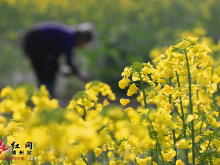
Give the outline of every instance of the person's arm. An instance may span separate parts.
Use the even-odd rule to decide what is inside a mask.
[[[71,56],[71,50],[67,52],[67,64],[71,67],[73,75],[74,74],[79,75],[79,71],[77,67],[72,64],[71,58],[72,54]]]
[[[91,78],[90,74],[88,72],[81,70],[78,69],[77,66],[73,65],[71,59],[71,53],[67,55],[67,61],[68,65],[72,68],[72,73],[79,77],[82,81],[89,81]]]
[[[73,41],[72,43],[70,38],[69,40],[66,40],[69,42],[66,42],[65,47],[65,53],[67,56],[66,61],[67,59],[67,64],[71,67],[72,71],[71,73],[76,75],[77,76],[82,80],[85,81],[89,80],[90,75],[88,73],[78,69],[78,68],[73,62],[72,64],[71,56],[72,58],[72,53]]]
[[[66,60],[67,64],[71,67],[72,70],[71,73],[77,75],[77,76],[79,75],[79,71],[77,67],[78,66],[76,66],[73,64],[71,58],[72,60],[72,49],[74,44],[73,42],[72,35],[68,34],[65,36],[64,45],[63,43],[64,48],[64,52],[66,55]]]

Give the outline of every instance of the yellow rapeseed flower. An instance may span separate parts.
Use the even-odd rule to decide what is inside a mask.
[[[6,128],[6,131],[9,133],[14,133],[12,132],[16,131],[17,127],[15,122],[14,121],[10,121],[12,122],[9,122]]]
[[[132,75],[132,81],[139,81],[140,79],[139,74],[136,72],[135,71]]]
[[[110,150],[107,154],[107,155],[109,158],[113,158],[114,156],[113,152],[111,151]]]
[[[7,136],[8,132],[5,128],[6,127],[2,124],[0,124],[0,136]]]
[[[216,158],[212,163],[214,164],[212,165],[219,165],[220,163],[220,158]]]
[[[121,129],[117,129],[117,131],[115,133],[115,138],[119,141],[123,139],[125,139],[129,137],[130,135],[130,133],[128,129],[126,128],[119,128]]]
[[[188,41],[184,41],[186,40],[183,41],[179,43],[175,46],[176,48],[185,49],[190,45],[190,42]]]
[[[184,61],[185,59],[185,55],[183,54],[177,54],[176,57],[178,59],[181,61]]]
[[[180,141],[176,143],[176,147],[180,149],[187,149],[188,147],[188,141],[187,143],[186,139],[181,139]]]
[[[205,44],[203,42],[202,46],[202,50],[205,52],[211,52],[210,48]]]
[[[49,91],[47,90],[45,85],[41,85],[40,87],[41,95],[45,96],[49,96]]]
[[[153,81],[159,80],[160,78],[160,73],[159,72],[155,72],[152,76]]]
[[[110,104],[107,99],[104,99],[103,103],[103,107],[104,107]]]
[[[99,156],[102,152],[103,151],[99,148],[95,148],[94,151],[96,157],[100,157]]]
[[[131,102],[130,101],[129,99],[122,99],[124,98],[120,99],[120,103],[123,105],[126,105]]]
[[[188,36],[188,38],[191,44],[193,44],[199,39],[197,38]]]
[[[194,115],[190,114],[187,116],[187,123],[191,122],[194,118]]]
[[[110,160],[110,165],[116,165],[116,162],[114,160]]]
[[[148,161],[146,159],[138,158],[139,157],[136,158],[138,165],[146,165]]]
[[[202,134],[207,135],[214,133],[212,132],[214,131],[209,130],[208,130]]]
[[[129,85],[130,80],[126,78],[123,78],[123,79],[119,81],[119,86],[122,90],[123,89],[127,86]]]
[[[217,90],[217,84],[216,83],[212,83],[212,85],[210,82],[208,86],[207,84],[207,91],[211,93],[215,93]]]
[[[138,89],[135,84],[134,82],[131,86],[130,84],[130,86],[127,93],[128,96],[131,96],[136,93]]]
[[[107,145],[105,143],[102,148],[103,151],[107,151]]]
[[[167,79],[173,76],[173,74],[172,69],[166,68],[165,68],[163,72],[165,78],[167,78]]]
[[[118,107],[114,107],[116,108],[112,108],[108,110],[107,114],[109,117],[118,120],[116,119],[121,119],[124,115],[124,113],[122,109]]]
[[[147,67],[143,67],[145,68],[142,68],[143,75],[147,75],[151,73],[150,69]]]
[[[165,103],[164,108],[164,110],[168,113],[172,112],[171,111],[171,109],[174,109],[174,106],[173,105],[169,103]]]
[[[2,89],[0,94],[1,98],[3,98],[10,94],[12,92],[12,88],[9,86],[6,87]]]
[[[172,89],[169,85],[165,85],[164,89],[164,93],[167,97],[168,96],[171,94]]]
[[[185,163],[183,163],[180,159],[176,161],[176,165],[185,165]]]
[[[156,82],[163,84],[161,83],[165,83],[167,82],[163,79],[160,79]]]
[[[54,99],[50,100],[50,102],[48,104],[50,110],[54,110],[58,108],[59,104],[58,106],[58,100],[57,99]]]
[[[122,72],[121,76],[123,76],[127,78],[130,77],[131,73],[131,68],[125,67],[124,72]]]
[[[176,151],[172,149],[169,149],[167,153],[165,154],[166,156],[167,161],[172,161],[172,158],[176,155]]]
[[[0,123],[6,123],[7,122],[7,118],[3,117],[5,116],[0,115]]]
[[[216,147],[216,148],[220,148],[220,141],[217,139],[213,139],[210,144],[217,146]]]
[[[159,92],[161,88],[161,84],[160,83],[156,86],[158,87],[155,87],[155,89],[158,93]]]
[[[14,89],[12,93],[11,94],[13,100],[18,103],[21,102],[26,102],[26,101],[28,98],[28,96],[26,92],[26,88],[22,87],[20,88]]]

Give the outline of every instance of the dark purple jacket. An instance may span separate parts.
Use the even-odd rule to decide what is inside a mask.
[[[72,48],[75,47],[75,41],[76,31],[68,26],[64,24],[53,22],[44,22],[42,23],[36,24],[35,29],[35,30],[39,31],[43,39],[44,39],[48,49],[50,53],[54,55],[54,56],[56,60],[58,56],[64,53],[67,57],[67,62],[71,67],[73,71],[73,72],[77,73],[77,70],[73,65],[71,61],[71,56]],[[57,61],[53,61],[57,64],[55,64],[58,68]]]

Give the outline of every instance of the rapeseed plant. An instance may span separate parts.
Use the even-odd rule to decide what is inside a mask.
[[[67,107],[59,107],[57,99],[51,99],[45,86],[41,86],[40,90],[28,94],[26,87],[12,88],[8,86],[1,90],[0,112],[3,114],[11,115],[11,120],[1,115],[0,118],[0,129],[1,139],[9,148],[13,142],[20,144],[20,149],[15,149],[18,153],[21,149],[25,154],[22,160],[0,160],[5,164],[41,164],[45,162],[49,162],[53,164],[63,164],[68,165],[73,164],[80,165],[97,164],[106,162],[112,165],[136,164],[141,165],[154,164],[152,165],[167,164],[181,165],[188,164],[218,164],[220,159],[219,155],[220,151],[219,128],[220,127],[218,106],[220,105],[220,99],[216,95],[218,85],[220,81],[219,75],[211,59],[208,55],[211,51],[208,46],[199,43],[197,38],[193,37],[189,37],[186,39],[180,40],[171,46],[162,54],[155,59],[158,65],[154,66],[149,63],[134,62],[133,65],[126,67],[122,73],[122,80],[119,81],[119,88],[127,90],[127,97],[131,96],[137,93],[140,93],[137,99],[142,105],[136,108],[127,107],[127,108],[109,104],[109,100],[116,100],[115,95],[111,90],[110,86],[99,81],[93,81],[87,84],[84,91],[77,92],[72,99]],[[33,142],[32,156],[38,158],[35,160],[29,160],[28,149],[24,147],[26,142]],[[125,98],[121,98],[120,102],[123,106],[128,105],[132,100]],[[9,152],[4,152],[1,156],[10,156],[11,148]],[[100,102],[99,96],[104,97],[104,101]]]

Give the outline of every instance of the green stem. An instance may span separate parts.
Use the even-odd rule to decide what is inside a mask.
[[[86,110],[84,104],[84,98],[82,98],[83,104],[83,108],[84,112],[83,119],[85,121],[86,114]]]
[[[207,151],[210,145],[211,140],[211,136],[209,139],[208,147],[207,145],[206,151]]]
[[[162,164],[164,165],[165,164],[163,158],[162,154],[162,150],[159,144],[160,155],[161,155]]]
[[[105,154],[106,160],[107,163],[108,161],[107,150]]]
[[[199,96],[198,89],[197,90],[197,100],[199,100]],[[198,103],[198,112],[200,112],[200,108]]]
[[[174,164],[176,164],[177,158],[177,149],[175,145],[176,145],[175,131],[174,128],[172,131],[173,135],[174,149],[176,153],[176,155],[174,157]],[[172,97],[170,93],[169,98],[169,102],[171,105],[172,101]],[[169,79],[169,86],[171,86],[171,76]],[[173,113],[173,109],[171,112],[171,116]]]
[[[191,77],[189,65],[187,54],[186,49],[185,51],[185,55],[187,64],[188,76],[189,92],[189,106],[191,115],[193,115],[193,108],[191,94],[192,96],[191,89]],[[191,124],[191,131],[192,147],[192,161],[193,165],[195,165],[195,152],[194,145],[195,147],[194,138],[194,122],[192,119]]]
[[[214,105],[215,103],[215,96],[213,92],[212,94],[212,98]],[[213,67],[211,70],[211,77],[213,77]]]
[[[156,158],[155,159],[157,160],[155,160],[158,165],[158,150],[157,152],[158,144],[158,140],[156,143],[156,150],[155,148],[156,152]]]
[[[142,80],[142,79],[140,71],[139,70],[139,74],[141,85],[141,86],[143,93],[144,100],[145,108],[147,108],[146,98],[145,93],[144,86]]]
[[[202,118],[202,122],[200,128],[200,135],[201,135],[203,124],[203,115]],[[198,154],[199,152],[200,143],[198,141]]]
[[[155,161],[158,165],[157,154],[157,142],[156,144],[155,151],[156,155],[155,159],[157,159]]]
[[[182,117],[178,111],[178,107],[176,110],[175,108],[175,111],[182,120]]]
[[[203,118],[202,116],[202,121],[200,129],[199,136],[201,135],[201,131],[203,122]],[[199,150],[200,148],[200,143],[198,141],[198,153],[197,151],[199,157],[200,154]],[[197,91],[197,100],[199,100],[198,88]],[[198,112],[200,112],[200,108],[198,103]]]
[[[96,157],[95,159],[95,154],[93,149],[92,154],[93,162],[94,164]]]
[[[139,73],[139,74],[141,86],[143,92],[144,102],[145,108],[147,108],[146,98],[145,93],[144,87],[142,79],[140,69],[138,73]],[[150,151],[151,158],[153,159],[154,155],[152,151],[152,148]],[[151,130],[149,127],[149,132],[151,132]],[[151,164],[153,164],[153,161],[151,161]]]
[[[184,138],[187,140],[186,133],[186,129],[187,129],[185,121],[184,112],[182,102],[181,96],[180,98],[180,104],[182,116],[180,117],[182,117],[183,127]],[[189,164],[188,161],[188,149],[185,149],[186,163],[188,165]],[[178,86],[180,89],[180,85],[179,76],[176,70],[176,74]]]
[[[81,152],[81,156],[86,164],[87,165],[89,165],[82,153]]]
[[[206,152],[209,148],[211,140],[211,134],[209,137],[209,142],[207,147],[206,150]],[[210,164],[208,165],[212,165],[211,158],[211,156],[209,156],[210,158]]]

